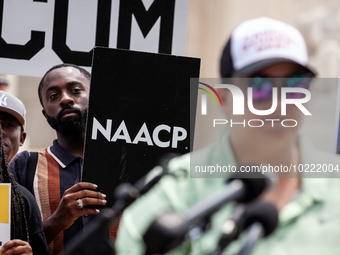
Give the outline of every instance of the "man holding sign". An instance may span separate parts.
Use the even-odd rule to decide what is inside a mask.
[[[86,116],[88,104],[90,83],[90,74],[85,70],[77,66],[68,64],[62,64],[51,68],[44,76],[39,85],[39,98],[43,108],[42,112],[52,128],[56,130],[57,138],[50,147],[39,152],[33,182],[33,192],[41,209],[43,217],[43,227],[50,250],[53,255],[61,252],[64,245],[92,219],[92,215],[100,213],[98,209],[83,208],[87,205],[106,205],[105,195],[96,191],[97,185],[90,183],[81,182]],[[19,183],[26,186],[30,158],[29,153],[25,151],[16,156],[11,162],[10,167],[17,177]]]

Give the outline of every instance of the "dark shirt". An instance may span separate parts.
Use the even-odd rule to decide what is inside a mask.
[[[18,185],[23,196],[25,207],[26,219],[27,219],[29,235],[29,244],[31,245],[32,249],[34,255],[39,255],[50,254],[47,245],[45,237],[42,226],[42,222],[40,212],[34,197],[27,189],[20,185]]]

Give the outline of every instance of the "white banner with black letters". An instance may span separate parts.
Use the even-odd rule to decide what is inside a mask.
[[[62,63],[71,63],[82,66],[89,70],[92,62],[92,50],[94,46],[100,46],[112,48],[117,48],[176,55],[185,55],[188,4],[188,0],[0,0],[0,73],[35,76],[42,76],[51,66]]]

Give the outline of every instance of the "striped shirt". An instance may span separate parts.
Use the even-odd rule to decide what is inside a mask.
[[[58,145],[57,140],[54,140],[53,145],[40,151],[39,150],[37,166],[34,178],[34,183],[33,187],[34,191],[34,195],[38,204],[43,220],[45,220],[55,212],[65,191],[77,183],[81,181],[83,159],[67,151]],[[90,215],[78,218],[71,227],[59,233],[55,239],[49,244],[49,247],[51,254],[59,254],[65,245],[95,217]],[[11,161],[9,166],[19,184],[26,187],[27,166],[29,155],[28,151],[23,151],[15,156]]]

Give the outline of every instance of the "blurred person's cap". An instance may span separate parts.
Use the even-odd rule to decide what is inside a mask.
[[[241,76],[248,76],[253,74],[258,71],[275,64],[283,62],[291,62],[296,63],[302,67],[313,76],[316,74],[307,66],[308,60],[307,48],[302,34],[295,28],[287,24],[280,21],[265,17],[245,21],[236,27],[232,33],[223,51],[220,64],[220,73],[221,77]]]
[[[26,110],[24,105],[23,102],[14,96],[6,92],[2,91],[0,91],[0,111],[8,113],[14,116],[19,122],[24,129],[25,129],[26,119]]]
[[[0,84],[5,84],[7,87],[9,84],[9,83],[7,79],[3,77],[0,77]]]

